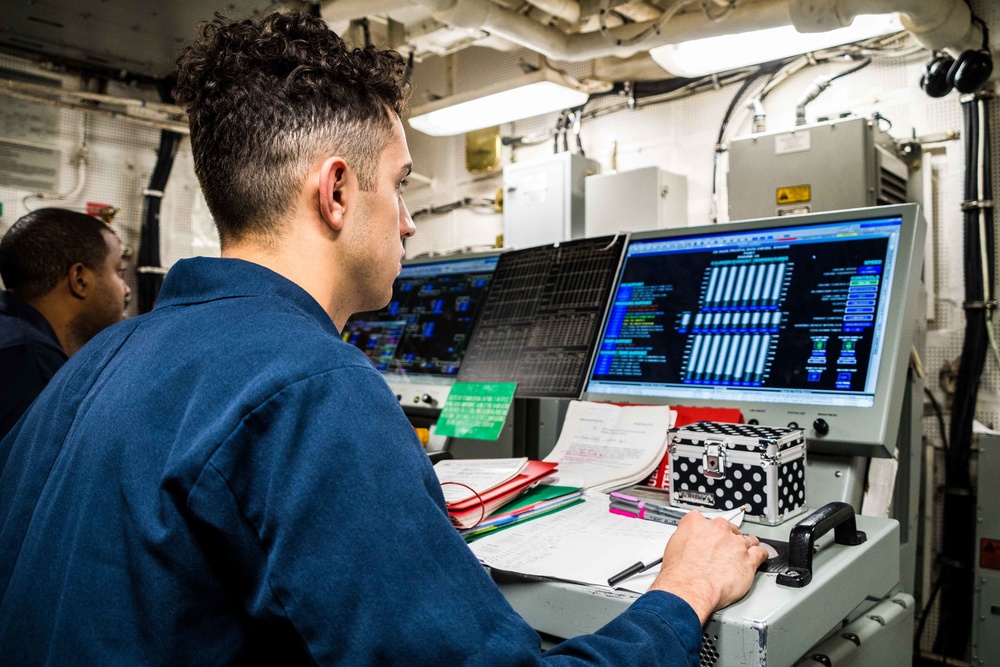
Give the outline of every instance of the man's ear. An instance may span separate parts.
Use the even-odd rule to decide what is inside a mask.
[[[329,158],[324,162],[319,171],[319,211],[321,216],[334,231],[340,231],[343,225],[344,217],[347,207],[348,166],[343,158],[335,156]]]
[[[71,265],[65,277],[70,294],[77,298],[82,299],[86,298],[88,288],[89,272],[83,263],[78,262]]]

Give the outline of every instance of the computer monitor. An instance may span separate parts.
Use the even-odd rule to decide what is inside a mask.
[[[515,398],[579,398],[584,386],[626,244],[627,235],[622,235],[580,239],[506,252],[500,260],[493,283],[471,342],[459,378],[463,382],[517,382]]]
[[[446,259],[434,258],[405,261],[401,271],[393,285],[393,293],[390,303],[380,311],[356,314],[348,321],[342,333],[344,340],[364,351],[378,370],[387,374],[445,378],[457,376],[470,335],[488,291],[499,254],[495,252],[471,256],[467,255]]]
[[[887,456],[899,422],[912,336],[918,315],[925,225],[917,205],[907,204],[635,234],[630,240],[584,395],[589,399],[741,408],[746,418],[768,426],[796,425],[804,429],[813,451]]]

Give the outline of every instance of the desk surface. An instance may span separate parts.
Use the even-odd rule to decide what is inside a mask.
[[[867,541],[859,546],[834,545],[832,532],[818,540],[811,583],[801,589],[778,586],[776,574],[758,573],[748,595],[738,603],[714,614],[704,630],[703,667],[730,665],[776,666],[792,664],[845,619],[855,617],[865,607],[887,596],[899,581],[899,529],[896,521],[858,516],[858,529],[867,533]],[[638,596],[632,593],[552,581],[508,582],[500,580],[500,589],[511,604],[536,630],[562,639],[597,630],[627,608]],[[795,521],[773,527],[744,524],[743,531],[763,537],[784,541]]]

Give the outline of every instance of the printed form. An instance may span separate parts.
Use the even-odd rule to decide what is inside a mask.
[[[610,577],[637,562],[649,563],[661,558],[668,540],[676,530],[674,526],[657,522],[624,517],[610,513],[608,496],[599,492],[586,495],[585,502],[555,513],[528,522],[512,529],[485,536],[469,546],[481,563],[494,569],[606,588]],[[616,588],[642,594],[649,589],[660,569],[656,566],[619,583]],[[706,517],[722,516],[739,528],[744,515],[741,509],[722,513],[704,513]]]
[[[486,536],[468,546],[483,564],[496,569],[607,588],[608,578],[638,561],[650,562],[662,557],[664,548],[675,527],[667,524],[623,517],[610,513],[608,496],[601,494],[592,494],[582,503],[553,514],[533,520],[513,529]],[[657,567],[623,582],[617,587],[640,593],[648,589],[660,569]]]
[[[563,427],[555,448],[544,460],[558,462],[555,483],[594,490],[607,491],[630,485],[645,479],[660,462],[666,452],[667,432],[673,425],[677,414],[667,406],[620,406],[604,403],[573,401],[569,405]]]

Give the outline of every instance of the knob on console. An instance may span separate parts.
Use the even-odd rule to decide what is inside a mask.
[[[421,402],[433,406],[438,402],[429,394],[424,393],[421,397]]]
[[[817,418],[813,423],[813,428],[817,435],[824,436],[828,434],[830,429],[830,425],[825,419],[821,418]]]

